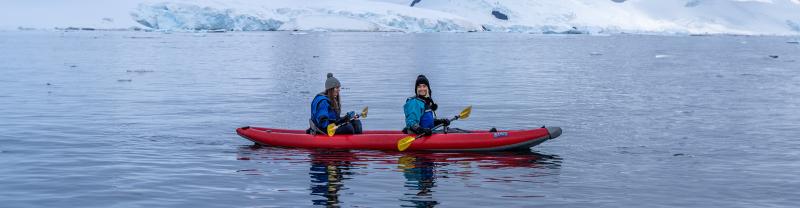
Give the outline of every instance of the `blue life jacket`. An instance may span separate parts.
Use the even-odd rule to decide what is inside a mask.
[[[316,127],[320,129],[325,129],[330,123],[334,123],[336,120],[340,119],[339,113],[330,105],[330,101],[328,97],[322,93],[320,93],[312,100],[311,105],[311,119]]]
[[[406,118],[406,128],[410,128],[416,124],[423,128],[434,128],[434,116],[433,111],[429,105],[423,100],[415,96],[414,97],[410,97],[406,100],[406,104],[404,106],[404,111]]]

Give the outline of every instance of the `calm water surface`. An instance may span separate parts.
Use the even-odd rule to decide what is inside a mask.
[[[401,34],[397,33],[313,33],[296,35],[286,32],[232,33],[62,32],[18,31],[0,33],[0,203],[2,207],[299,207],[322,206],[361,207],[560,207],[800,207],[800,45],[787,43],[792,37],[703,36],[699,37],[642,36],[576,36],[482,33]],[[470,119],[452,124],[465,129],[523,129],[547,125],[564,127],[564,135],[524,152],[480,153],[432,153],[290,149],[271,147],[256,148],[235,134],[234,128],[247,125],[298,129],[307,127],[308,105],[313,95],[322,90],[326,72],[333,72],[343,84],[343,106],[350,111],[370,106],[370,117],[364,121],[365,129],[400,129],[403,125],[402,104],[413,92],[413,82],[417,74],[427,74],[441,116],[452,116],[468,105],[474,106]]]

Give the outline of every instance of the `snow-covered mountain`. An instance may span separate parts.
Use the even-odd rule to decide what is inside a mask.
[[[800,0],[560,0],[556,1],[548,0],[338,0],[334,1],[316,0],[127,0],[119,1],[85,0],[63,2],[27,1],[0,1],[0,28],[27,28],[84,27],[108,29],[121,28],[136,28],[160,30],[303,30],[354,31],[454,32],[471,31],[549,33],[593,33],[701,34],[800,35]]]

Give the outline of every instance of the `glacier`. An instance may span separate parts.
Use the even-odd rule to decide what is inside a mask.
[[[149,4],[140,4],[131,14],[135,21],[151,29],[186,30],[231,30],[240,31],[263,30],[318,30],[347,31],[395,31],[418,32],[463,31],[478,31],[480,27],[456,15],[427,9],[420,9],[402,5],[382,2],[357,0],[321,1],[226,1],[208,2],[201,4],[191,1],[172,1]]]
[[[99,0],[80,0],[75,3],[32,1],[0,1],[0,29],[25,28],[60,28],[137,29],[171,31],[335,31],[402,32],[515,32],[549,34],[614,34],[623,33],[646,34],[726,34],[749,35],[800,35],[800,0],[675,0],[665,1],[643,0],[563,0],[559,1],[531,0],[340,0],[334,1],[296,0],[123,0],[110,2]]]

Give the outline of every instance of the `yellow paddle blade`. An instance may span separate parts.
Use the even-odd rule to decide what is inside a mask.
[[[411,143],[417,138],[410,136],[406,136],[398,141],[398,149],[399,151],[403,151],[410,147]]]
[[[368,110],[368,106],[364,108],[361,113],[360,117],[365,118],[367,118]]]
[[[471,112],[472,106],[469,106],[463,110],[459,115],[459,119],[467,119],[469,116]]]
[[[327,133],[329,137],[332,137],[334,135],[337,128],[335,124],[329,124],[327,127]]]

